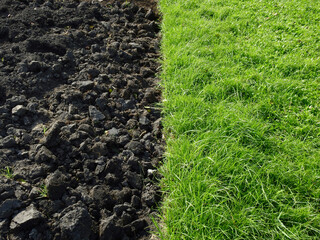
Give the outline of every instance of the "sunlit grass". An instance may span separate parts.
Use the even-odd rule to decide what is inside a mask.
[[[320,239],[320,120],[319,116],[320,82],[320,2],[313,0],[274,1],[160,0],[160,7],[163,14],[162,31],[163,37],[162,42],[163,64],[162,82],[164,87],[164,122],[167,145],[166,158],[162,170],[164,177],[161,185],[166,193],[162,209],[164,226],[162,239]]]

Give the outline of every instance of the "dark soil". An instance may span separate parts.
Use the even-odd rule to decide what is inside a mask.
[[[160,195],[156,182],[159,177],[156,168],[163,154],[160,111],[156,106],[160,99],[160,90],[156,76],[159,66],[159,27],[156,13],[149,8],[142,8],[141,5],[154,8],[154,1],[137,1],[138,5],[124,1],[101,4],[88,2],[41,0],[0,0],[0,167],[3,171],[0,177],[0,240],[11,239],[31,240],[70,239],[78,240],[95,239],[150,239],[151,216],[155,214]]]

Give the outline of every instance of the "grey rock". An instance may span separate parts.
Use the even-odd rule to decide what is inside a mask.
[[[108,130],[108,135],[111,136],[118,136],[119,132],[119,130],[115,128],[112,128]]]
[[[102,173],[103,173],[103,172],[105,168],[105,164],[98,164],[95,169],[95,173],[97,176]]]
[[[12,220],[10,224],[10,228],[11,230],[16,231],[23,229],[31,229],[42,221],[44,217],[43,216],[35,207],[31,205],[27,209],[22,211],[15,216]]]
[[[122,110],[134,109],[136,108],[135,101],[133,100],[125,100],[122,104]]]
[[[140,124],[144,126],[149,124],[150,122],[150,121],[147,117],[143,115],[144,116],[140,116],[139,121]]]
[[[68,212],[62,216],[60,220],[60,224],[61,234],[63,239],[84,240],[88,240],[90,236],[91,229],[91,225],[92,221],[88,212],[85,208],[81,207],[75,207],[74,209]]]
[[[21,201],[16,199],[6,199],[0,206],[0,219],[4,219],[9,217],[13,214],[14,210],[20,208],[21,206]]]
[[[45,181],[47,189],[47,194],[49,199],[53,200],[57,200],[60,199],[65,192],[66,190],[66,177],[58,170],[56,170],[56,171],[48,176]]]
[[[105,117],[103,113],[98,110],[95,106],[90,105],[89,108],[89,115],[93,122],[98,122],[105,119]]]

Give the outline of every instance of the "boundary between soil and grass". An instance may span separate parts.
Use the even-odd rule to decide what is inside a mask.
[[[263,0],[259,1],[247,0],[160,0],[160,10],[162,14],[162,51],[163,61],[162,70],[164,129],[167,147],[164,164],[161,169],[163,176],[161,185],[165,194],[161,209],[162,213],[159,234],[161,239],[188,239],[192,240],[207,239],[320,239],[320,113],[319,109],[320,87],[320,1],[314,0]]]

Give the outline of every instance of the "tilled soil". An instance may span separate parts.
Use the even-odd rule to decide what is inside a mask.
[[[76,240],[97,239],[150,239],[150,216],[154,215],[160,196],[156,182],[159,177],[156,167],[161,159],[163,151],[160,111],[155,105],[160,99],[160,90],[156,76],[159,66],[159,26],[154,11],[123,1],[104,4],[63,0],[0,0],[0,167],[3,171],[0,177],[0,239],[27,240],[72,239]]]

